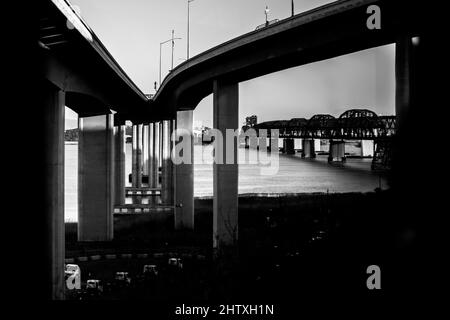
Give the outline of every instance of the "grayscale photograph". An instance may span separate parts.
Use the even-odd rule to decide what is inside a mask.
[[[33,193],[33,201],[21,200],[31,210],[26,243],[24,269],[37,277],[32,289],[23,290],[29,298],[76,308],[102,301],[102,306],[135,304],[149,307],[149,319],[299,319],[309,300],[324,308],[332,301],[363,301],[372,305],[423,294],[425,264],[432,268],[433,253],[419,242],[427,236],[421,230],[438,213],[435,206],[437,162],[444,162],[447,138],[433,130],[436,104],[432,99],[428,28],[421,16],[424,2],[375,0],[47,0],[35,2],[32,60],[39,84],[30,92],[28,120],[37,128],[27,133],[26,156],[23,181],[13,192]]]

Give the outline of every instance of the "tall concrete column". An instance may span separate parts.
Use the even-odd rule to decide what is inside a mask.
[[[267,133],[266,135],[258,137],[258,149],[261,151],[267,152],[268,148],[267,142],[268,138],[267,137]]]
[[[142,185],[143,162],[142,160],[143,158],[142,154],[143,144],[143,126],[144,125],[141,124],[137,125],[137,135],[136,162],[136,187],[140,188]]]
[[[148,175],[149,163],[148,158],[149,160],[149,124],[144,124],[142,127],[142,171],[143,175]]]
[[[133,124],[132,127],[132,187],[137,187],[137,161],[138,133],[138,126]]]
[[[155,187],[159,187],[160,184],[159,179],[159,169],[161,165],[160,159],[161,151],[160,153],[161,147],[160,149],[161,143],[161,139],[160,130],[161,126],[160,122],[156,122],[153,129],[154,135],[154,160],[155,166],[154,175],[153,179]]]
[[[329,154],[328,158],[328,162],[345,162],[346,158],[345,157],[345,141],[341,140],[338,141],[334,140],[330,140]]]
[[[316,158],[315,147],[315,143],[314,139],[303,139],[302,142],[302,158]]]
[[[412,84],[413,80],[412,73],[412,56],[413,46],[411,36],[404,35],[397,38],[395,52],[395,67],[396,89],[396,96],[395,94],[396,102],[395,109],[397,124],[397,128],[401,128],[403,119],[404,119],[408,113],[412,98]]]
[[[186,111],[181,111],[177,112],[177,117],[176,124],[177,128],[187,132],[181,132],[181,140],[178,134],[177,139],[182,141],[177,142],[189,150],[182,149],[181,154],[175,156],[180,156],[184,163],[175,164],[175,202],[176,206],[175,213],[175,229],[194,229],[194,192],[193,163],[194,159],[193,136],[193,110]]]
[[[162,203],[166,205],[173,205],[174,195],[173,196],[174,188],[173,163],[171,159],[171,151],[172,147],[171,136],[173,129],[173,120],[163,120],[162,151],[162,176],[161,197]]]
[[[41,96],[38,100],[42,105],[40,106],[44,117],[43,127],[46,141],[44,174],[46,178],[44,206],[45,219],[46,249],[45,255],[47,278],[47,287],[45,291],[45,296],[55,300],[59,300],[64,299],[64,290],[65,286],[64,275],[65,241],[64,216],[64,125],[65,93],[47,82],[40,91]]]
[[[215,80],[213,87],[214,100],[213,115],[213,122],[214,128],[221,131],[223,136],[223,146],[216,151],[223,155],[223,164],[213,163],[213,247],[220,250],[224,247],[237,245],[238,235],[238,182],[237,141],[235,141],[232,149],[234,153],[234,160],[233,164],[229,164],[225,163],[227,156],[227,151],[225,146],[232,141],[227,141],[226,133],[226,129],[231,129],[236,130],[239,126],[238,116],[239,102],[238,83],[231,84]]]
[[[161,121],[159,124],[159,165],[161,168],[161,173],[162,173],[163,155],[163,145],[164,147],[163,139],[163,135],[164,121]]]
[[[114,200],[115,205],[121,205],[125,204],[125,142],[126,139],[125,134],[125,125],[119,125],[114,127],[115,153],[114,151],[115,173],[115,202]]]
[[[113,127],[113,114],[104,115],[79,118],[79,162],[78,185],[79,208],[78,227],[78,241],[105,241],[112,240],[113,234],[114,172],[114,150]]]
[[[146,170],[148,174],[148,184],[150,188],[155,188],[156,186],[155,175],[156,166],[155,157],[155,148],[154,123],[150,123],[148,126],[147,134],[148,148],[148,153],[147,168]]]

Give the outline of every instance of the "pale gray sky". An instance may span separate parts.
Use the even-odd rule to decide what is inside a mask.
[[[348,108],[367,107],[380,114],[394,114],[395,89],[394,59],[395,47],[391,45],[286,70],[248,81],[240,84],[240,122],[248,115],[257,114],[259,121],[304,117],[308,118],[317,113],[329,113],[337,116]],[[159,79],[159,43],[171,38],[171,30],[175,29],[175,36],[183,38],[175,43],[174,65],[181,63],[186,58],[187,0],[71,0],[71,4],[79,7],[81,15],[132,80],[146,93],[153,93],[153,82]],[[270,10],[269,19],[282,19],[290,16],[291,0],[196,0],[191,2],[190,53],[191,57],[232,38],[253,30],[265,21],[264,9],[267,4]],[[210,126],[212,122],[212,98],[210,95],[201,102],[194,113],[194,118]],[[332,1],[320,0],[295,0],[295,12],[299,13]],[[168,73],[171,58],[170,42],[163,46],[162,63],[163,77]],[[67,119],[74,118],[74,114],[67,112]]]

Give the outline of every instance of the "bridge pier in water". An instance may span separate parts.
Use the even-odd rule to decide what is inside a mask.
[[[372,140],[361,140],[361,156],[364,157],[373,156],[374,154],[374,141]]]
[[[338,140],[330,140],[328,162],[345,162],[346,159],[345,154],[345,141],[341,140],[337,141]]]
[[[315,140],[318,140],[316,139],[303,139],[302,142],[302,158],[316,158],[316,148],[315,150],[316,145]]]
[[[233,155],[227,155],[225,146],[227,145],[226,129],[238,129],[239,125],[238,117],[239,101],[239,88],[238,83],[227,83],[216,79],[213,84],[213,122],[214,128],[221,131],[223,136],[223,146],[216,151],[223,160],[223,164],[213,163],[213,248],[220,251],[229,247],[236,247],[238,238],[238,184],[237,141],[233,144]],[[233,163],[226,163],[227,157],[229,161],[233,161]],[[234,136],[232,140],[236,140]]]
[[[295,154],[294,141],[294,139],[292,138],[285,138],[283,141],[283,145],[284,153],[289,154]]]
[[[114,149],[113,126],[113,114],[102,115],[83,117],[79,117],[79,140],[78,147],[79,151],[78,192],[79,202],[78,213],[78,241],[108,241],[113,239],[113,215],[114,193]]]
[[[177,129],[182,129],[186,131],[182,136],[183,140],[187,139],[188,146],[189,150],[183,149],[183,154],[181,155],[187,163],[182,163],[175,166],[175,230],[184,229],[194,229],[194,180],[193,176],[194,172],[193,163],[194,158],[193,139],[193,110],[189,110],[187,111],[178,111],[176,123]],[[182,140],[183,145],[185,146],[186,142]],[[189,133],[189,136],[184,135]]]

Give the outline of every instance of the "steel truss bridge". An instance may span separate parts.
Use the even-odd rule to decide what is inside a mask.
[[[279,129],[279,138],[327,139],[336,140],[377,140],[390,139],[395,135],[396,129],[396,116],[379,116],[373,111],[366,109],[352,109],[344,112],[337,118],[328,114],[319,114],[315,115],[309,119],[301,118],[294,118],[290,120],[283,120],[269,121],[257,124],[252,128],[258,132],[262,129],[266,129],[269,137],[271,130]],[[251,129],[247,126],[244,130]]]
[[[271,137],[271,130],[279,129],[279,138],[294,139],[292,138],[313,139],[348,140],[374,140],[374,153],[372,163],[372,169],[376,170],[383,169],[388,169],[391,167],[392,151],[392,139],[395,135],[396,131],[396,116],[379,116],[373,111],[366,109],[352,109],[344,112],[337,118],[328,114],[319,114],[315,115],[309,119],[301,118],[294,118],[290,120],[279,120],[260,123],[251,128],[246,126],[243,130],[254,129],[259,137],[259,130],[263,129],[267,129],[267,137]]]

